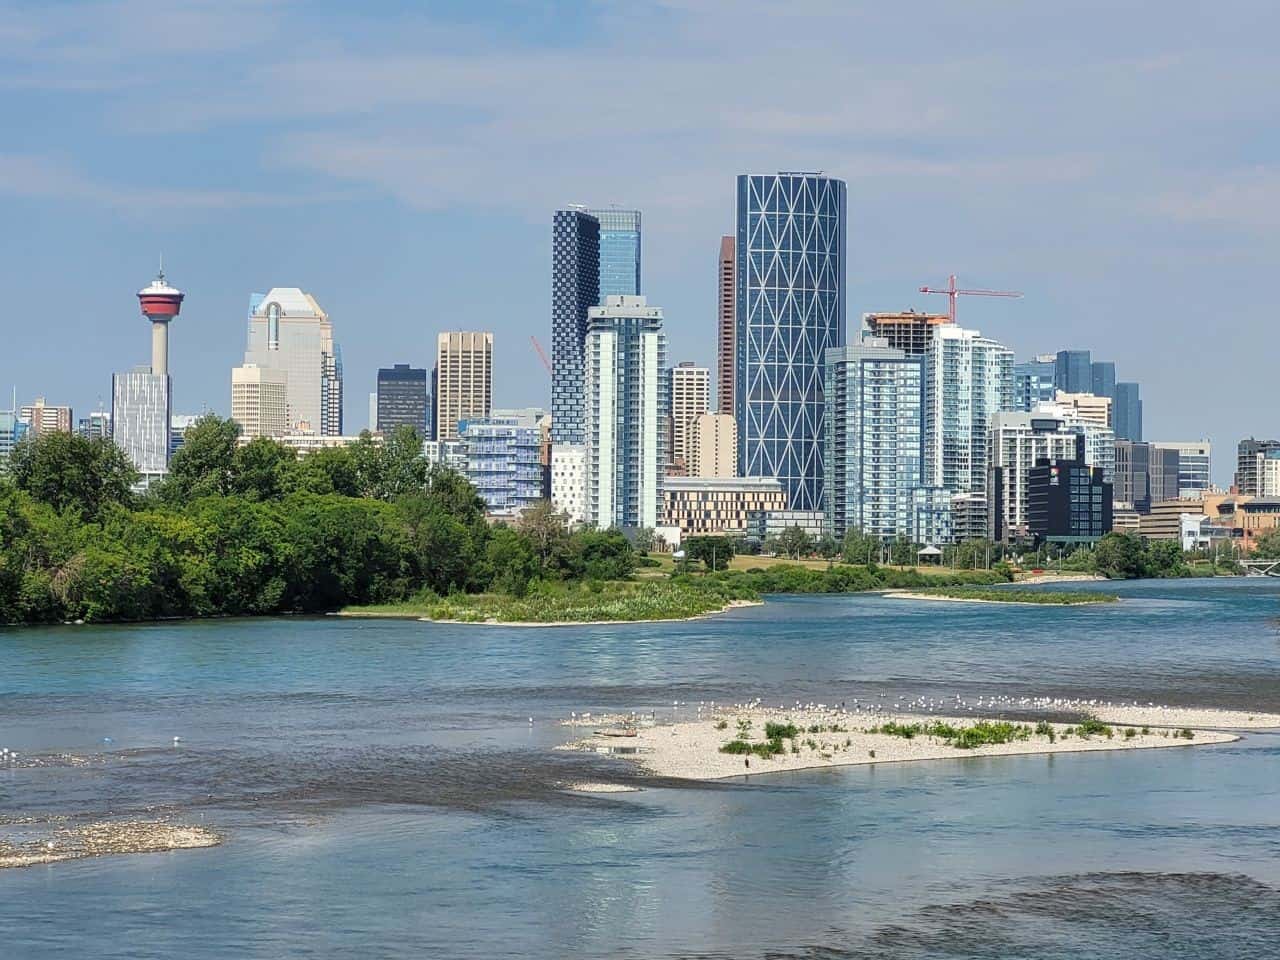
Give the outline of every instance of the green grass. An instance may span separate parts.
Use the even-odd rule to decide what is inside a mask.
[[[895,736],[909,740],[921,735],[936,737],[959,749],[972,749],[977,747],[1028,740],[1034,731],[1029,726],[1001,721],[987,721],[983,720],[967,727],[958,727],[938,721],[911,723],[902,723],[891,721],[870,729],[869,733]]]
[[[1043,591],[1011,588],[985,589],[978,587],[929,587],[915,591],[922,594],[965,600],[978,600],[1008,603],[1059,605],[1093,604],[1114,602],[1120,599],[1116,595],[1090,591]]]

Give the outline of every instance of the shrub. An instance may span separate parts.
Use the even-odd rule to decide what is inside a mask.
[[[780,738],[793,739],[798,735],[799,731],[797,727],[792,723],[785,724],[773,722],[767,722],[765,726],[765,734],[767,739],[771,740]]]

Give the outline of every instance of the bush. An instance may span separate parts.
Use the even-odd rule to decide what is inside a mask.
[[[799,731],[795,725],[791,723],[784,724],[772,722],[766,722],[765,731],[766,738],[771,740],[780,738],[793,739],[798,735]]]

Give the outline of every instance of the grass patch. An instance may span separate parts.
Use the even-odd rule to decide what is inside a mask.
[[[939,721],[930,722],[902,723],[891,721],[870,729],[869,733],[894,736],[909,740],[921,735],[935,737],[942,740],[959,749],[972,749],[978,747],[1028,740],[1034,731],[1030,726],[1002,721],[987,721],[983,720],[967,727],[958,727]]]

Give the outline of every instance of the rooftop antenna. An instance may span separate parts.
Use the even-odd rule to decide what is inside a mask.
[[[163,252],[161,251],[159,255],[159,266],[158,279],[163,282],[164,281],[163,262]]]

